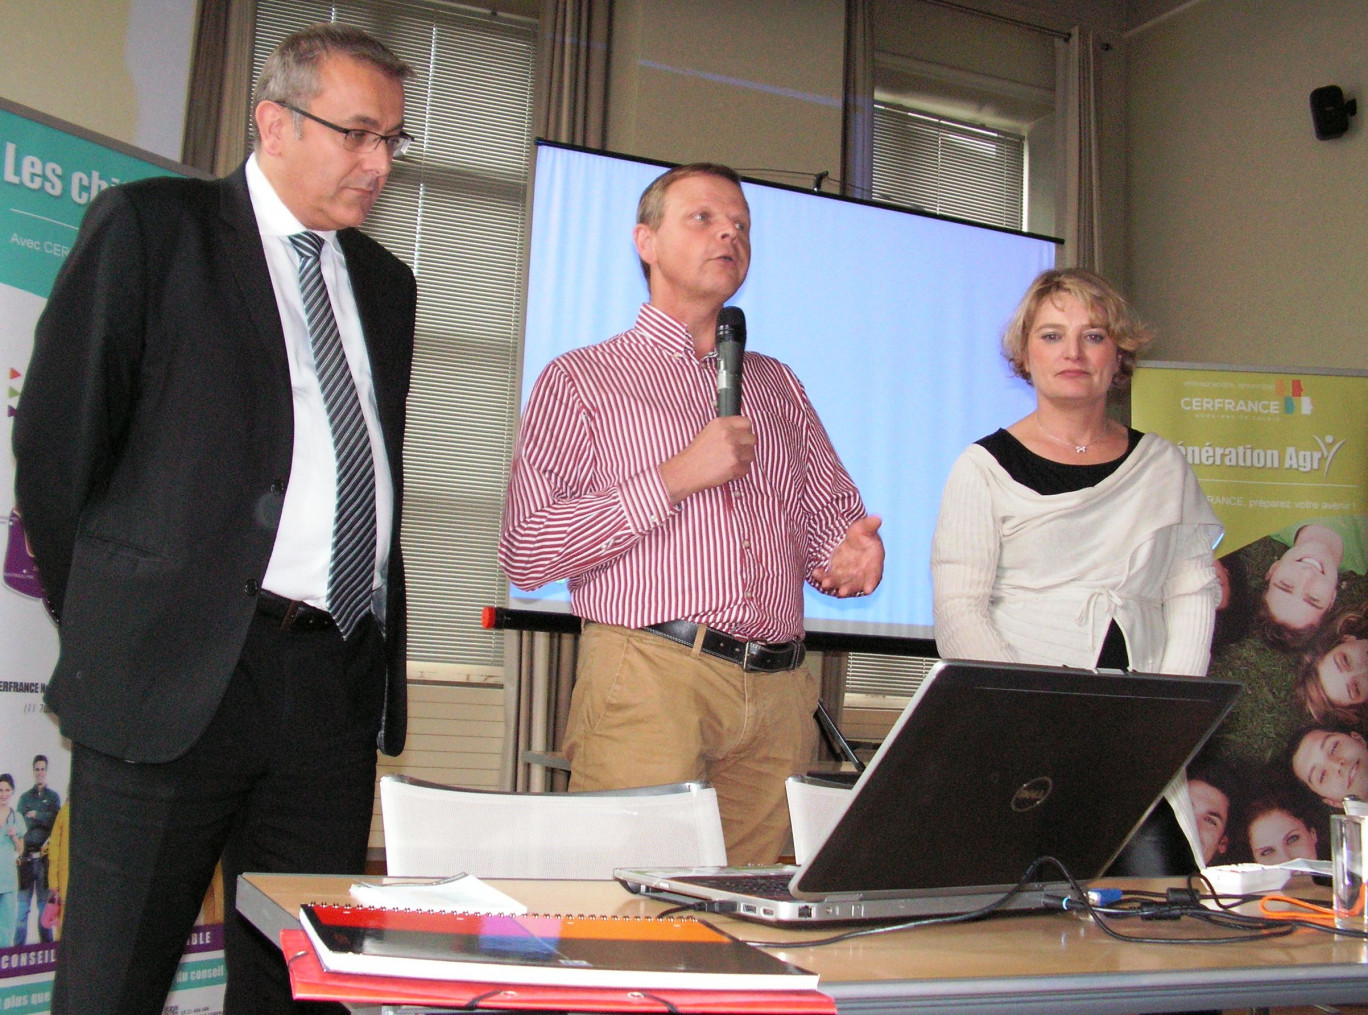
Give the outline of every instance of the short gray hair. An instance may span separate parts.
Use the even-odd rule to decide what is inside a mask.
[[[320,93],[319,68],[325,58],[332,56],[343,56],[370,64],[390,79],[401,83],[415,76],[413,69],[379,41],[360,29],[340,23],[325,23],[306,27],[286,37],[267,58],[255,86],[252,108],[264,101],[301,106],[305,106]],[[255,137],[254,148],[260,149],[260,137]],[[295,114],[297,129],[299,117]]]

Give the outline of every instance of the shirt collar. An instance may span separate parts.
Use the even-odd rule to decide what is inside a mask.
[[[271,236],[286,237],[307,230],[284,203],[259,165],[255,151],[248,159],[246,165],[246,179],[259,231],[263,237]],[[335,231],[313,230],[329,245],[336,244]]]
[[[685,326],[664,312],[646,302],[640,307],[635,327],[636,332],[650,343],[659,347],[672,354],[686,353],[691,358],[697,357],[693,339]]]

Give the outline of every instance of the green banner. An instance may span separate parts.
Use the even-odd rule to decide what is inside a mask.
[[[118,147],[51,124],[45,118],[25,115],[0,105],[0,222],[8,251],[0,260],[0,282],[46,298],[59,268],[70,249],[86,207],[99,192],[118,183],[167,173],[168,165],[123,152]]]
[[[222,987],[226,982],[226,964],[221,954],[213,958],[197,960],[183,959],[176,973],[173,983],[172,990],[176,992],[207,987]]]
[[[51,1002],[51,979],[47,978],[39,982],[28,982],[13,986],[0,987],[0,1010],[9,1015],[44,1015],[49,1011]]]
[[[1227,532],[1220,552],[1227,553],[1304,518],[1321,515],[1358,515],[1368,508],[1368,377],[1293,372],[1281,373],[1248,372],[1232,369],[1158,368],[1147,365],[1134,376],[1132,408],[1136,428],[1164,435],[1182,449]]]
[[[1216,561],[1222,584],[1209,677],[1238,681],[1246,688],[1231,715],[1188,771],[1196,819],[1207,826],[1207,863],[1329,860],[1329,816],[1349,793],[1368,800],[1368,376],[1346,372],[1274,371],[1147,365],[1134,376],[1133,426],[1162,435],[1182,449],[1227,532]]]

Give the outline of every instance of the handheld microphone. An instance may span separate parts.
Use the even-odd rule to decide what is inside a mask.
[[[718,361],[717,384],[717,416],[739,416],[741,404],[742,366],[746,334],[745,315],[739,307],[729,306],[721,309],[717,318],[715,345]]]

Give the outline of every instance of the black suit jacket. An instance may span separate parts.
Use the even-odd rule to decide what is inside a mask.
[[[291,467],[293,434],[291,386],[282,326],[242,167],[221,181],[154,178],[106,190],[92,204],[36,328],[34,349],[14,426],[16,500],[60,633],[60,656],[45,697],[66,736],[98,751],[135,761],[171,761],[194,744],[214,714],[244,644],[274,540]],[[402,445],[417,294],[411,270],[356,229],[339,232],[365,335],[395,495],[395,514],[388,572],[386,697],[379,747],[392,755],[402,750],[406,725],[404,569],[399,541],[403,482]]]

